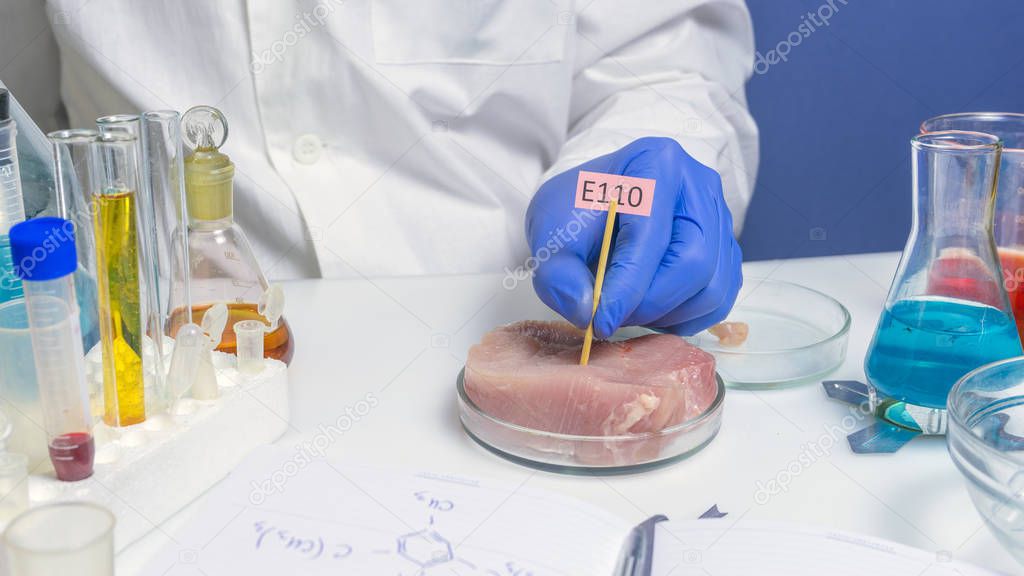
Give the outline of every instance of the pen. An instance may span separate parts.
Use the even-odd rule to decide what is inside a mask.
[[[654,515],[632,529],[623,546],[615,572],[613,576],[651,576],[653,565],[653,548],[656,523],[667,520],[665,515]]]

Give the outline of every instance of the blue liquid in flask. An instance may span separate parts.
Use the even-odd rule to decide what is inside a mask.
[[[933,408],[945,408],[948,392],[963,375],[987,363],[1021,355],[1022,349],[1014,320],[1005,313],[993,307],[961,300],[931,297],[899,300],[884,312],[868,354],[865,369],[869,382],[885,395],[911,404]]]

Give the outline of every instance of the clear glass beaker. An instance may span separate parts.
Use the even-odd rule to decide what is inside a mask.
[[[40,506],[29,510],[16,517],[5,530],[3,537],[7,552],[10,576],[114,576],[113,534],[115,519],[111,512],[97,505],[81,502],[67,502]]]
[[[1002,267],[1003,280],[1020,334],[1024,339],[1024,114],[1014,113],[976,112],[944,115],[926,120],[921,126],[921,133],[928,133],[952,130],[980,132],[994,135],[1002,140],[1003,146],[996,196],[993,231]]]
[[[983,364],[1022,354],[1021,344],[1011,312],[992,235],[995,187],[1002,145],[995,135],[972,132],[947,131],[917,135],[912,141],[914,215],[911,232],[864,364],[868,381],[884,395],[914,406],[944,409],[949,390],[960,377]]]

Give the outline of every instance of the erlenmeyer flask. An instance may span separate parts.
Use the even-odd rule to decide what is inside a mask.
[[[236,322],[247,320],[260,320],[268,325],[264,341],[265,357],[291,362],[294,344],[285,318],[265,318],[259,304],[270,287],[244,233],[233,219],[233,186],[234,166],[229,157],[219,151],[227,137],[227,124],[219,110],[206,106],[197,106],[184,113],[182,120],[184,137],[192,152],[185,159],[185,177],[188,214],[189,218],[188,245],[191,279],[191,308],[185,303],[184,294],[171,294],[175,309],[171,316],[171,334],[176,333],[178,327],[189,321],[200,324],[206,311],[216,304],[223,303],[228,307],[229,317],[217,351],[235,354],[237,345],[233,327]]]
[[[919,135],[912,140],[914,212],[912,229],[864,364],[868,381],[884,395],[911,405],[943,410],[949,390],[960,377],[983,364],[1021,354],[1021,345],[1009,306],[992,234],[995,186],[1002,145],[997,137],[984,133],[947,131]]]
[[[993,135],[1001,139],[1003,144],[996,196],[993,232],[1002,268],[1003,280],[1017,324],[1019,333],[1024,337],[1024,114],[979,112],[951,114],[932,118],[922,123],[921,132],[925,133],[952,130],[981,132]]]

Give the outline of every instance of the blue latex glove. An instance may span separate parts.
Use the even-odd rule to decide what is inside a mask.
[[[594,319],[595,336],[606,339],[622,325],[642,325],[682,335],[693,334],[723,320],[730,311],[742,283],[741,252],[732,232],[732,217],[723,197],[720,175],[689,156],[675,140],[667,138],[641,138],[615,152],[590,161],[558,175],[544,183],[533,198],[526,216],[527,239],[536,262],[533,286],[541,300],[580,329],[588,325],[593,308],[594,269],[598,259],[608,213],[573,209],[579,170],[618,174],[657,180],[650,217],[619,214],[599,306]]]

